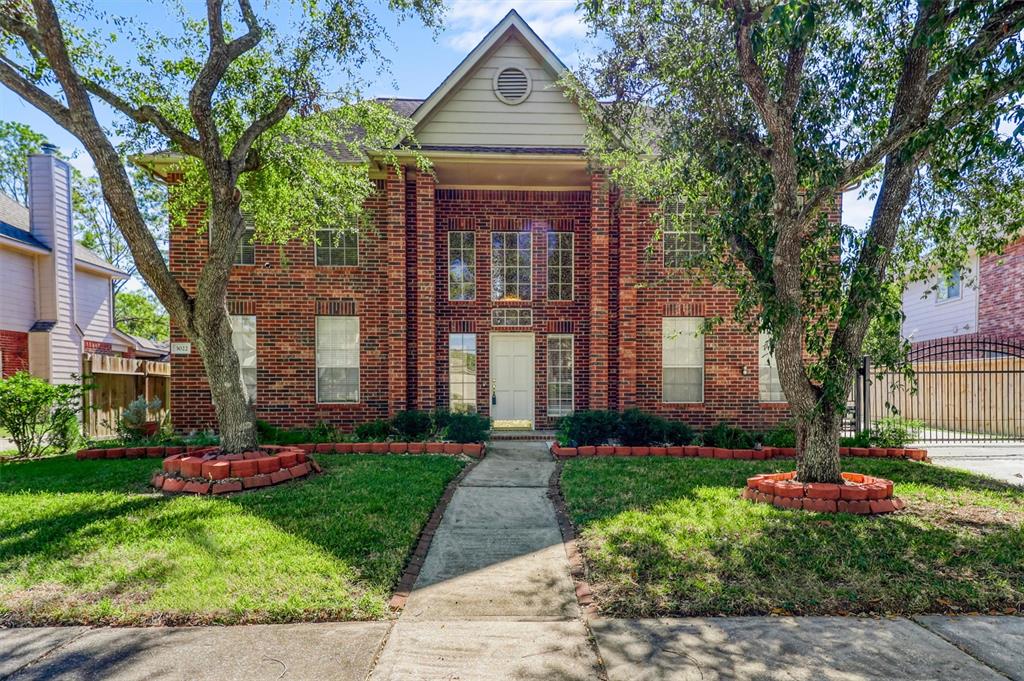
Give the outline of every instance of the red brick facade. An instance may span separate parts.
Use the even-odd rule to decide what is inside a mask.
[[[1024,339],[1024,238],[1010,245],[1000,254],[983,256],[980,261],[980,273],[978,311],[978,334]]]
[[[0,330],[0,378],[5,378],[17,372],[29,370],[29,354],[28,333],[4,330]]]
[[[663,268],[660,244],[648,251],[655,231],[650,210],[620,196],[599,173],[592,176],[591,187],[556,191],[436,187],[432,176],[410,171],[405,178],[393,174],[378,183],[378,192],[368,204],[374,227],[360,233],[358,267],[327,267],[315,265],[313,245],[293,242],[285,246],[256,245],[255,265],[235,265],[229,290],[229,311],[257,316],[257,416],[277,425],[301,426],[323,421],[345,427],[409,408],[428,409],[449,404],[448,339],[450,333],[477,334],[477,411],[490,413],[490,364],[488,334],[494,331],[531,331],[535,337],[535,426],[543,428],[555,424],[547,415],[547,335],[572,333],[574,341],[573,393],[575,409],[638,407],[702,427],[724,420],[749,427],[765,427],[787,416],[786,406],[759,402],[757,338],[729,321],[716,328],[705,341],[705,398],[702,404],[662,404],[661,319],[665,316],[730,317],[733,294]],[[315,318],[318,314],[353,315],[360,317],[360,402],[353,404],[316,403]],[[528,231],[533,235],[531,301],[491,302],[491,231]],[[177,429],[187,431],[214,427],[213,411],[198,355],[173,356],[172,411]],[[474,232],[476,255],[476,299],[467,301],[448,300],[448,232]],[[549,230],[574,234],[573,300],[547,300],[547,237]],[[190,229],[171,233],[171,268],[187,288],[193,285],[207,249],[207,236]],[[492,329],[491,310],[503,307],[530,308],[533,322],[529,328]],[[193,212],[191,227],[201,225],[202,211]],[[187,340],[175,328],[172,341]]]

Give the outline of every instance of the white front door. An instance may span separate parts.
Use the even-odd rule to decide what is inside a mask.
[[[517,422],[504,424],[524,427],[532,427],[534,419],[534,335],[530,333],[491,333],[490,338],[491,417],[499,427],[501,422]]]

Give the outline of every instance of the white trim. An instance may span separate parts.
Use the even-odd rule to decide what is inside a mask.
[[[705,404],[706,392],[706,337],[703,331],[704,317],[682,316],[662,316],[662,332],[661,336],[662,352],[661,370],[662,374],[662,393],[661,400],[663,404]],[[674,364],[667,365],[665,361],[665,324],[668,319],[693,319],[700,320],[701,326],[700,340],[701,348],[701,365]],[[670,401],[665,399],[665,388],[664,375],[665,369],[682,368],[686,369],[701,368],[701,395],[699,401]]]
[[[570,280],[570,295],[568,299],[562,298],[551,298],[550,291],[551,282],[550,277],[551,268],[550,267],[550,242],[545,238],[546,257],[545,262],[546,277],[545,286],[546,301],[550,302],[559,303],[570,303],[575,302],[575,232],[564,230],[552,230],[545,233],[548,235],[561,235],[566,234],[570,236],[570,246],[569,250],[570,260],[569,264]]]
[[[591,191],[590,186],[574,185],[513,185],[509,184],[493,185],[469,184],[437,184],[436,189],[469,190],[493,190],[516,191],[550,191],[554,192],[567,191]]]
[[[314,315],[314,376],[315,404],[330,404],[353,405],[361,403],[362,359],[361,351],[362,345],[361,320],[358,315]],[[316,356],[318,349],[319,327],[318,322],[319,318],[352,318],[356,320],[357,332],[357,345],[356,349],[358,378],[356,388],[356,397],[355,401],[345,400],[337,400],[321,401],[319,393],[319,366]]]
[[[13,238],[6,235],[0,234],[0,245],[16,250],[22,251],[33,254],[46,255],[51,254],[51,250],[28,244]]]
[[[532,232],[528,230],[522,231],[499,230],[490,232],[490,253],[489,294],[491,302],[533,302],[533,255],[532,251],[533,245]],[[529,263],[528,268],[530,275],[528,287],[529,297],[516,299],[496,299],[493,297],[494,291],[494,270],[495,266],[494,249],[494,234],[513,234],[517,236],[521,234],[525,234],[529,240],[528,250],[529,256]]]
[[[476,232],[467,230],[451,230],[447,232],[447,257],[445,275],[449,302],[461,303],[474,302],[477,298],[477,293],[478,263],[476,243]],[[473,297],[456,299],[452,298],[451,281],[452,248],[451,239],[451,234],[471,234],[473,243]]]
[[[574,398],[575,388],[575,371],[576,367],[575,356],[575,339],[574,334],[548,334],[546,337],[546,365],[547,371],[545,379],[547,415],[550,418],[560,418],[567,415],[575,410],[575,402]],[[570,403],[568,412],[565,414],[551,414],[551,408],[550,392],[551,382],[551,346],[550,344],[552,339],[564,339],[568,338],[570,342],[571,361],[570,378]]]

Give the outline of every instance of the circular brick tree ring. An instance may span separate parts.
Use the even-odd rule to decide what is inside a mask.
[[[320,472],[320,467],[301,448],[264,445],[257,449],[239,454],[224,454],[219,447],[210,447],[172,455],[163,459],[162,471],[155,473],[151,481],[152,486],[168,493],[209,494],[223,494],[270,486],[309,476],[312,472]]]
[[[859,514],[883,514],[905,509],[904,501],[893,495],[894,484],[891,480],[854,473],[842,473],[844,484],[802,483],[795,480],[796,472],[760,474],[749,478],[741,496],[753,502],[772,504],[776,507],[819,512],[843,512]]]

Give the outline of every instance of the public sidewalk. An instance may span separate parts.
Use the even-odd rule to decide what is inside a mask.
[[[555,466],[541,443],[496,443],[457,488],[430,547],[416,583],[398,621],[191,628],[48,628],[0,630],[0,679],[27,680],[241,679],[438,680],[635,681],[796,680],[937,679],[972,681],[1024,679],[1024,617],[829,618],[725,618],[637,620],[586,619],[580,611],[547,485]]]

